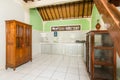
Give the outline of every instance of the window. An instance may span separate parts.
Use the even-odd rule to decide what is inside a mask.
[[[80,25],[74,25],[72,26],[57,26],[51,27],[51,31],[73,31],[80,30]]]

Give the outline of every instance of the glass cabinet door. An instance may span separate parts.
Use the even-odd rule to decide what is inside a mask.
[[[108,47],[112,47],[113,45],[113,43],[108,33],[104,33],[100,34],[95,34],[95,38],[94,36],[95,40],[94,42],[95,46],[101,46]]]
[[[21,48],[23,44],[23,27],[20,25],[16,25],[16,46],[17,48]]]

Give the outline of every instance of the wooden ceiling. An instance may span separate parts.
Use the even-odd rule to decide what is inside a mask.
[[[33,2],[35,0],[23,0],[27,3],[28,1],[32,1]]]
[[[93,0],[80,0],[80,1],[68,3],[56,5],[52,5],[40,7],[37,7],[37,9],[39,13],[42,17],[43,20],[46,21],[53,20],[68,19],[81,18],[90,17],[92,12],[93,4],[94,4]],[[117,6],[120,6],[120,0],[106,0],[113,4]],[[23,0],[26,2],[30,1],[34,2],[36,0]]]
[[[72,19],[77,18],[90,17],[92,12],[93,2],[92,0],[83,0],[85,1],[80,1],[69,3],[58,5],[54,5],[42,7],[39,7],[37,8],[44,21],[54,20],[65,19]]]
[[[120,0],[110,0],[108,1],[116,6],[120,6]]]

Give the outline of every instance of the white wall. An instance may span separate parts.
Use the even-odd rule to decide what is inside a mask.
[[[6,53],[6,40],[5,36],[6,38],[5,29],[5,20],[14,19],[24,22],[24,15],[25,17],[24,12],[24,8],[20,6],[22,5],[20,5],[15,2],[13,1],[15,0],[0,0],[0,68],[4,67],[5,65],[5,61],[6,57],[5,59],[6,55],[5,57]]]
[[[35,56],[40,54],[41,53],[41,49],[40,46],[41,48],[40,44],[40,40],[41,42],[40,37],[40,31],[34,30],[32,30],[32,56],[34,60]]]

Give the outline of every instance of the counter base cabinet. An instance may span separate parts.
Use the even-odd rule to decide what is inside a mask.
[[[14,69],[15,71],[15,68],[29,61],[32,61],[32,29],[31,25],[26,24],[15,20],[9,20],[7,21],[6,22],[6,69],[9,67]]]
[[[86,63],[88,74],[89,72],[90,78],[92,80],[116,80],[116,52],[112,41],[110,37],[108,32],[105,30],[100,30],[98,31],[91,31],[87,33],[86,40]]]

